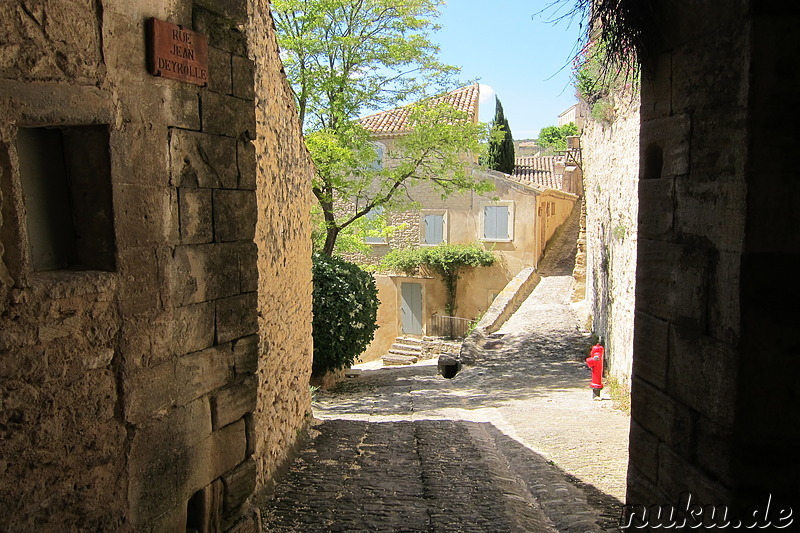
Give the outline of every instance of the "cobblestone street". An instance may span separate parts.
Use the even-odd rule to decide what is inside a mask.
[[[317,421],[313,434],[270,499],[261,506],[266,531],[563,531],[567,532],[616,531],[624,495],[627,454],[628,417],[608,401],[592,402],[584,360],[590,346],[588,335],[580,329],[568,300],[572,279],[568,276],[545,277],[521,307],[484,347],[482,358],[450,380],[438,376],[434,360],[403,368],[379,368],[368,364],[357,377],[347,379],[330,391],[319,391],[313,406]]]

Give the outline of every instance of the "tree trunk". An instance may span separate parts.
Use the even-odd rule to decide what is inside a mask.
[[[327,230],[325,243],[322,252],[328,256],[332,256],[336,241],[339,231],[339,227],[328,227]]]

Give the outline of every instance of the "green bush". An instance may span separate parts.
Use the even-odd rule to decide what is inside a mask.
[[[393,250],[383,257],[382,264],[384,268],[414,274],[421,267],[429,269],[441,276],[446,287],[448,299],[445,312],[452,316],[456,309],[456,295],[457,281],[464,268],[484,266],[492,266],[496,259],[491,252],[485,250],[477,243],[472,244],[441,244],[431,247],[416,247]]]
[[[373,338],[377,325],[376,321],[378,305],[377,290],[373,276],[352,263],[316,252],[313,258],[313,339],[314,343],[312,375],[317,376],[352,365],[356,358],[362,353]]]

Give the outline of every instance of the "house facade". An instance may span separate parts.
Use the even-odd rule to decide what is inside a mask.
[[[488,193],[464,192],[444,197],[427,182],[419,182],[408,188],[408,195],[415,208],[383,213],[389,224],[399,228],[387,238],[369,238],[370,254],[348,257],[356,262],[377,265],[390,250],[418,246],[436,246],[443,243],[458,244],[480,243],[483,248],[494,252],[498,260],[493,266],[467,269],[458,280],[454,316],[471,320],[483,314],[510,280],[524,268],[536,266],[547,242],[561,223],[568,217],[578,196],[560,189],[565,180],[551,169],[530,180],[480,168],[466,157],[464,165],[471,165],[474,178],[493,182],[494,190]],[[445,316],[447,296],[444,284],[438,276],[411,276],[401,273],[380,273],[375,276],[379,291],[380,305],[375,339],[362,356],[364,362],[383,356],[399,335],[435,335],[435,317]],[[407,110],[400,108],[363,118],[361,123],[372,132],[375,143],[386,164],[398,138],[405,133]],[[478,116],[478,85],[472,85],[449,93],[444,97],[473,120]]]

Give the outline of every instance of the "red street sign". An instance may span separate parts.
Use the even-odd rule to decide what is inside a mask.
[[[147,20],[146,32],[148,49],[147,54],[148,71],[153,75],[177,80],[203,86],[208,85],[208,40],[206,36],[173,24],[153,18]]]

